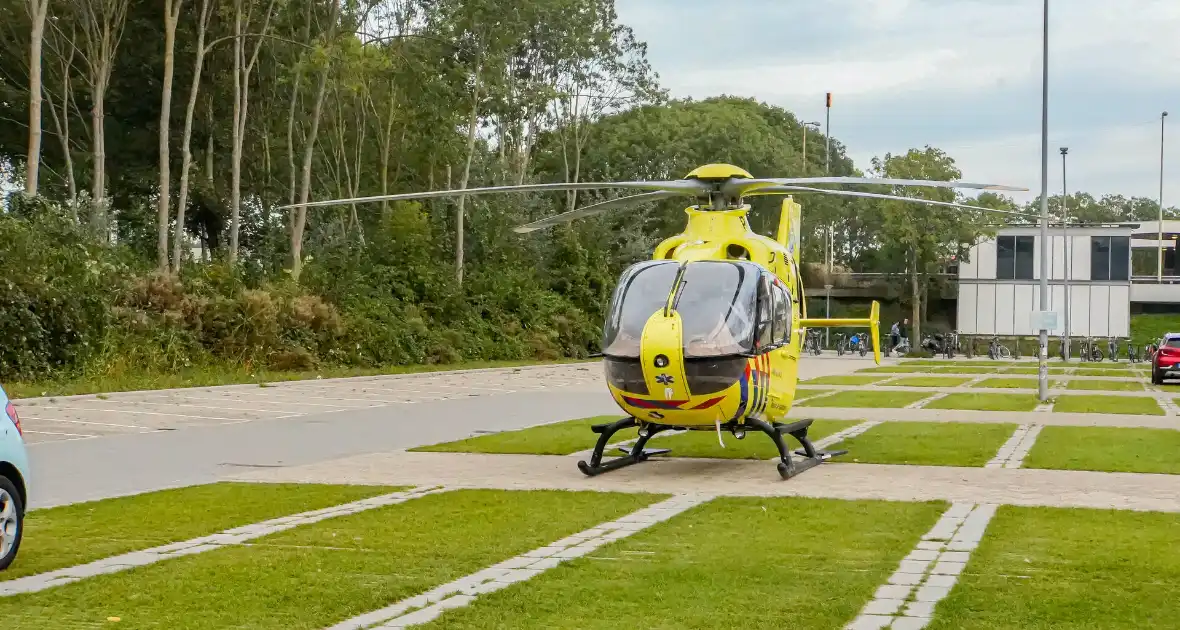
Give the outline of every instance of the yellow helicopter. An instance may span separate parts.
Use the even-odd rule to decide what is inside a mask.
[[[879,304],[873,301],[868,318],[838,319],[808,318],[800,269],[801,207],[790,194],[814,193],[911,201],[930,205],[1015,214],[1021,213],[886,194],[817,188],[802,184],[836,184],[914,186],[1020,191],[1024,188],[957,182],[848,177],[758,178],[729,163],[700,166],[681,180],[646,182],[586,182],[505,186],[389,195],[307,203],[312,206],[514,192],[559,191],[622,188],[649,191],[579,208],[516,228],[517,233],[529,232],[630,205],[679,196],[694,197],[699,203],[687,208],[686,230],[659,243],[650,259],[624,270],[608,309],[601,344],[608,390],[627,417],[591,428],[599,436],[589,462],[578,461],[579,470],[591,476],[638,463],[670,450],[645,448],[654,435],[669,430],[716,431],[720,442],[723,430],[742,440],[749,429],[763,432],[773,440],[779,452],[778,472],[786,480],[846,451],[817,451],[807,435],[811,420],[785,422],[796,393],[799,360],[808,327],[869,327],[875,362],[880,363]],[[760,195],[785,195],[775,239],[754,233],[746,217],[751,207],[742,198]],[[620,457],[603,462],[604,451],[617,431],[638,427],[638,439]],[[786,445],[785,434],[800,442],[797,462]]]

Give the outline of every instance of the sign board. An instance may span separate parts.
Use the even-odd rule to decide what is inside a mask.
[[[1054,311],[1033,311],[1031,314],[1031,327],[1033,331],[1045,330],[1052,331],[1056,330],[1058,326],[1058,313]]]

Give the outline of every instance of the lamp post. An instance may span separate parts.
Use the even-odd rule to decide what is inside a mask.
[[[1163,208],[1162,204],[1163,192],[1163,180],[1164,174],[1163,170],[1164,160],[1164,126],[1166,117],[1169,113],[1165,110],[1161,115],[1160,171],[1160,177],[1158,219],[1157,266],[1157,282],[1162,283],[1163,248],[1162,243],[1162,234]]]
[[[1070,292],[1071,259],[1069,247],[1068,224],[1068,204],[1066,178],[1066,157],[1068,153],[1068,147],[1061,147],[1060,151],[1062,158],[1063,189],[1061,213],[1062,217],[1063,245],[1064,305],[1064,321],[1063,352],[1064,360],[1068,363],[1070,356],[1070,313],[1071,309]]]
[[[1048,173],[1048,32],[1049,0],[1043,0],[1043,29],[1042,102],[1041,198],[1040,245],[1040,312],[1039,318],[1038,397],[1041,402],[1048,401],[1048,376],[1047,355],[1048,333],[1044,317],[1048,310],[1048,215],[1047,185]]]
[[[820,122],[802,122],[803,132],[803,140],[802,149],[804,168],[807,169],[807,136],[809,127],[815,127],[817,131],[820,125]]]

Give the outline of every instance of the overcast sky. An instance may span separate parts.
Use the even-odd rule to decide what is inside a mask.
[[[649,46],[649,59],[673,96],[699,98],[722,94],[750,96],[791,110],[805,120],[824,121],[824,92],[834,92],[830,132],[847,145],[858,167],[866,170],[870,157],[930,144],[953,155],[967,180],[1025,186],[1033,192],[1015,195],[1024,201],[1040,191],[1041,40],[1042,0],[616,0],[620,16]],[[1061,146],[1068,146],[1069,190],[1158,197],[1161,110],[1170,110],[1166,141],[1164,205],[1180,204],[1180,0],[1054,0],[1050,8],[1049,94],[1050,194],[1061,191]]]

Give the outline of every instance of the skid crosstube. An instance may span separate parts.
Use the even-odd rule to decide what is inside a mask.
[[[771,424],[759,419],[747,418],[744,423],[760,430],[773,440],[779,452],[778,470],[783,479],[789,479],[835,456],[844,454],[848,451],[817,451],[807,435],[808,429],[814,420],[807,419],[785,424],[776,422]],[[579,460],[578,467],[586,476],[593,476],[646,461],[650,456],[668,453],[671,449],[645,449],[646,443],[659,432],[678,429],[673,426],[650,423],[644,424],[639,439],[628,449],[620,446],[625,455],[606,462],[602,461],[604,452],[614,434],[621,430],[638,426],[640,422],[632,416],[610,423],[593,425],[592,429],[599,437],[589,462]],[[796,462],[786,446],[784,435],[790,435],[803,446],[795,452],[804,459]]]
[[[638,426],[638,421],[633,417],[627,417],[612,423],[593,425],[592,429],[599,437],[589,463],[579,460],[578,467],[586,476],[594,476],[645,461],[650,456],[669,452],[669,449],[660,449],[648,450],[644,448],[648,440],[659,432],[676,428],[671,426],[649,423],[644,425],[644,430],[631,448],[622,456],[604,463],[602,459],[606,447],[610,442],[611,437],[620,430]]]
[[[779,452],[780,461],[778,465],[780,476],[785,480],[796,476],[822,463],[832,457],[846,453],[848,451],[817,451],[807,435],[808,429],[812,423],[813,419],[806,419],[787,424],[775,422],[771,424],[759,419],[747,418],[746,423],[758,428],[770,437],[774,442]],[[798,441],[803,448],[795,452],[803,457],[802,461],[796,462],[792,457],[790,452],[786,447],[784,434],[789,435]]]

